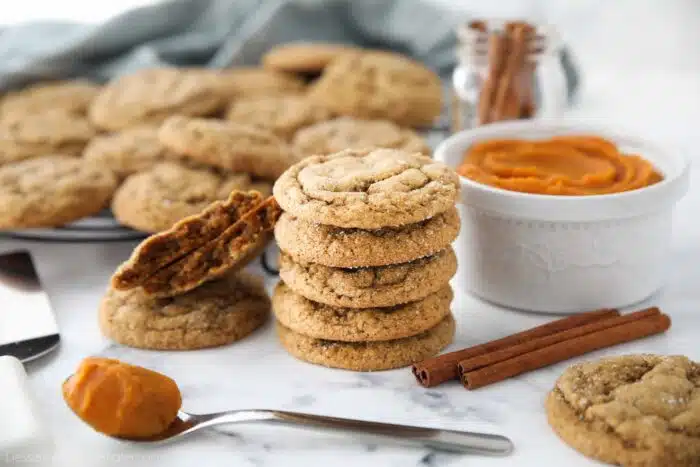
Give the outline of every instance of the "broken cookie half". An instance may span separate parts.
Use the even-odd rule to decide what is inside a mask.
[[[234,190],[227,200],[214,202],[201,213],[182,220],[168,230],[152,236],[142,242],[134,251],[129,259],[116,271],[111,281],[112,288],[126,290],[141,286],[145,294],[158,297],[175,296],[189,291],[210,280],[220,277],[228,272],[242,269],[263,250],[271,239],[274,226],[282,211],[273,196],[265,199],[256,191],[243,192]]]

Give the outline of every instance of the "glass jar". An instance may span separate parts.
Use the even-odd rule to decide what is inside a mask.
[[[549,118],[561,115],[566,107],[567,97],[567,80],[560,56],[562,48],[558,35],[552,27],[514,21],[491,20],[471,22],[457,28],[458,44],[456,52],[458,64],[453,73],[452,119],[451,130],[456,131],[498,121],[527,118]]]

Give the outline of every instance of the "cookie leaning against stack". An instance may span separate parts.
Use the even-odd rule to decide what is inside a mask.
[[[281,251],[280,266],[281,281],[276,287],[272,302],[281,344],[295,357],[316,364],[359,371],[382,370],[406,366],[437,353],[452,341],[455,325],[450,309],[452,294],[449,281],[456,271],[456,259],[450,245],[459,232],[459,219],[454,205],[459,191],[458,178],[452,170],[422,155],[393,149],[348,150],[325,156],[312,156],[294,165],[282,175],[272,190],[284,212],[274,231]]]
[[[272,237],[272,229],[281,212],[273,197],[265,198],[257,191],[233,191],[227,200],[214,202],[199,214],[181,220],[168,230],[149,237],[136,248],[131,256],[115,273],[100,308],[99,321],[103,334],[121,344],[140,348],[170,350],[189,350],[226,344],[239,340],[263,324],[268,316],[270,304],[261,281],[239,271],[262,250]]]

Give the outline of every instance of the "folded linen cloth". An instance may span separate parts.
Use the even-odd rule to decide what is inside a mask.
[[[64,22],[36,22],[0,29],[0,91],[40,80],[81,76],[102,81],[146,67],[171,65],[221,67],[256,64],[263,53],[276,44],[300,40],[336,42],[398,51],[419,59],[447,80],[456,62],[454,27],[469,19],[421,0],[170,0],[128,11],[98,25]],[[573,97],[578,86],[579,75],[568,50],[564,50],[560,56],[566,76],[569,98]]]

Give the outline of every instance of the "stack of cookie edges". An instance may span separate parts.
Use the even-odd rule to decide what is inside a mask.
[[[459,216],[454,205],[459,191],[458,178],[451,169],[419,154],[393,149],[347,150],[330,155],[309,157],[288,169],[274,185],[273,192],[283,212],[275,228],[275,236],[280,248],[280,281],[273,292],[272,307],[277,320],[277,331],[283,347],[296,358],[324,366],[359,371],[385,370],[407,366],[438,353],[453,340],[455,325],[450,309],[453,293],[449,283],[457,268],[456,256],[450,245],[459,233]]]

